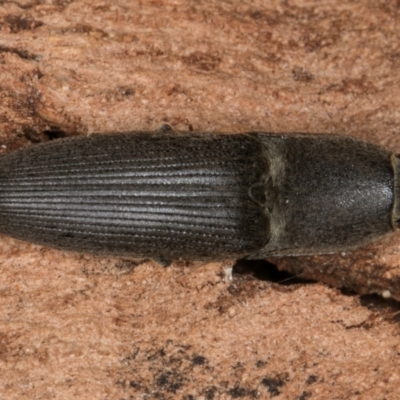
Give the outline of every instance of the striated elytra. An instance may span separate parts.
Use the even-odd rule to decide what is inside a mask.
[[[59,140],[15,151],[0,157],[0,232],[16,238],[57,248],[84,252],[121,255],[162,260],[217,260],[234,257],[263,258],[268,256],[330,253],[355,248],[391,232],[399,227],[399,178],[400,164],[399,157],[379,147],[363,141],[338,136],[294,134],[280,135],[265,133],[224,134],[163,132],[159,131],[96,135]]]

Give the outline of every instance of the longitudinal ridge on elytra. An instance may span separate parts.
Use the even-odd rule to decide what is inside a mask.
[[[250,253],[264,244],[269,223],[262,207],[249,197],[249,187],[263,178],[268,167],[256,140],[244,135],[211,137],[207,140],[195,135],[183,135],[168,139],[158,136],[121,134],[92,136],[85,141],[71,139],[68,146],[55,142],[11,154],[0,159],[0,221],[3,232],[19,238],[39,242],[44,244],[58,242],[60,247],[98,252],[132,253],[144,257],[176,258],[185,250],[196,258],[209,258],[216,254]],[[248,239],[243,236],[243,231],[249,232]]]

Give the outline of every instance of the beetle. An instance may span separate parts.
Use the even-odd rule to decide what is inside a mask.
[[[56,248],[82,252],[121,255],[160,260],[220,260],[230,258],[262,259],[268,256],[323,254],[353,249],[388,234],[398,228],[400,222],[399,189],[400,157],[380,147],[361,140],[341,136],[308,134],[278,134],[254,132],[234,134],[161,131],[93,135],[61,139],[17,150],[0,156],[0,232],[19,239]]]

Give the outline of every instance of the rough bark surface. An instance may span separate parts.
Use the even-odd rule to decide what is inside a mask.
[[[1,237],[0,251],[0,399],[240,399],[397,399],[400,380],[399,304],[392,300],[385,301],[369,293],[382,293],[400,299],[400,235],[394,235],[371,247],[346,254],[317,257],[271,259],[279,268],[329,284],[307,282],[285,285],[291,282],[273,283],[258,274],[233,274],[233,282],[225,279],[222,268],[233,264],[184,265],[176,263],[164,269],[149,261],[138,265],[128,259],[96,257],[58,251]],[[167,121],[174,129],[202,131],[250,131],[335,133],[363,138],[400,153],[400,3],[396,0],[323,2],[315,0],[281,1],[183,1],[179,0],[129,1],[51,1],[23,0],[0,3],[0,140],[2,152],[63,136],[115,131],[152,130]],[[352,289],[363,296],[339,288]]]

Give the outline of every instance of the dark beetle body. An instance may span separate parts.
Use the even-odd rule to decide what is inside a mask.
[[[0,231],[13,237],[62,249],[95,253],[130,255],[138,258],[204,260],[238,257],[261,258],[268,256],[328,253],[354,248],[397,229],[398,158],[382,148],[357,140],[335,136],[311,135],[276,135],[264,133],[230,134],[201,134],[168,132],[139,132],[64,139],[20,150],[0,157]]]

